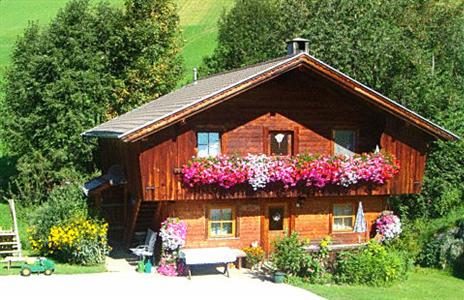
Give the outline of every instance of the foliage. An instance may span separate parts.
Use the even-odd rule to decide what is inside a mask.
[[[403,254],[385,247],[373,240],[367,246],[358,253],[348,252],[342,252],[337,257],[337,265],[335,271],[335,279],[338,283],[359,284],[363,284],[377,286],[387,286],[406,277],[410,264],[405,258]]]
[[[30,232],[30,242],[32,249],[38,253],[55,257],[61,261],[81,265],[97,265],[105,262],[105,257],[109,252],[109,248],[107,240],[107,236],[108,224],[103,222],[83,217],[78,217],[62,225],[55,225],[51,227],[47,240],[43,240],[35,239],[35,227],[31,227]]]
[[[94,265],[103,263],[105,256],[109,250],[107,242],[107,224],[91,217],[87,205],[86,199],[82,192],[78,184],[67,184],[67,185],[55,187],[50,194],[48,200],[34,211],[30,221],[30,226],[28,229],[28,240],[33,251],[42,255],[48,255],[56,258],[63,262],[67,262],[84,265]]]
[[[178,260],[179,256],[179,249],[184,246],[186,239],[186,229],[187,231],[186,223],[177,218],[167,218],[161,225],[160,234],[161,239],[162,237],[162,250],[160,262],[157,271],[161,274],[167,276],[176,276],[183,272],[179,268]]]
[[[50,231],[53,226],[64,224],[70,220],[77,217],[88,217],[87,201],[78,184],[68,184],[66,185],[55,187],[50,193],[48,197],[48,201],[37,208],[32,214],[30,218],[29,224],[34,227],[34,240],[38,242],[41,245],[46,245]],[[34,249],[38,249],[38,245],[30,244]]]
[[[261,62],[271,57],[279,56],[281,49],[275,47],[275,45],[282,45],[283,39],[278,35],[279,19],[278,1],[274,0],[267,1],[255,0],[236,0],[232,9],[227,13],[223,13],[218,24],[218,43],[213,55],[205,59],[205,63],[200,70],[200,74],[214,73],[247,65]]]
[[[455,273],[459,275],[463,275],[462,270],[463,272],[464,242],[464,220],[460,220],[453,226],[435,234],[427,241],[418,256],[417,262],[422,266],[439,268],[443,269],[450,268],[454,269]]]
[[[265,253],[262,247],[256,246],[258,247],[246,247],[242,249],[246,254],[246,259],[248,264],[250,264],[252,268],[258,264],[263,261]]]
[[[282,271],[290,275],[296,275],[303,276],[307,271],[312,261],[311,257],[308,253],[304,248],[308,243],[305,241],[300,239],[297,233],[294,232],[288,236],[285,236],[281,238],[277,238],[273,243],[274,251],[271,256],[271,260],[277,269],[277,270]]]
[[[401,226],[401,222],[399,217],[395,215],[382,215],[375,221],[376,232],[382,235],[382,241],[387,241],[387,242],[391,241],[396,238],[400,235],[402,231]]]
[[[367,154],[357,154],[353,156],[345,156],[341,155],[335,156],[310,155],[302,154],[295,156],[272,156],[248,154],[244,157],[234,156],[230,157],[223,155],[217,157],[195,158],[182,168],[183,182],[190,187],[198,187],[214,184],[226,189],[233,187],[240,184],[247,183],[255,190],[266,188],[269,184],[281,184],[285,189],[299,185],[321,189],[329,185],[338,185],[346,188],[358,184],[383,184],[399,172],[399,165],[395,158],[387,153],[369,153]]]
[[[130,110],[171,91],[176,85],[182,74],[182,60],[178,54],[181,46],[179,22],[175,0],[126,0],[124,14],[115,18],[117,35],[113,36],[109,48],[111,60],[110,71],[114,78],[114,86],[113,97],[109,113],[115,116]]]
[[[237,0],[235,5],[228,13],[223,15],[219,23],[218,46],[212,56],[205,60],[206,69],[212,72],[227,70],[285,55],[283,40],[299,36],[309,39],[311,54],[347,74],[460,135],[464,134],[464,47],[464,3],[457,1],[426,0],[422,1],[401,0],[397,1],[371,0],[340,1],[292,0],[260,1],[256,0]],[[403,218],[438,217],[447,213],[463,200],[464,159],[464,142],[455,143],[438,142],[431,149],[427,164],[422,195],[401,197],[393,203]]]
[[[125,9],[111,7],[106,2],[92,7],[87,0],[72,0],[57,15],[48,27],[41,28],[35,23],[30,24],[16,43],[12,56],[12,64],[6,73],[5,100],[1,104],[2,127],[0,131],[1,138],[6,144],[9,154],[17,158],[16,168],[18,172],[11,184],[12,196],[25,204],[42,203],[53,186],[91,172],[95,168],[92,154],[95,148],[95,143],[84,141],[80,135],[84,131],[121,113],[170,91],[182,74],[178,57],[178,21],[173,1],[127,0]]]

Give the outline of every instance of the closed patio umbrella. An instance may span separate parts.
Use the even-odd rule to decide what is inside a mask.
[[[362,204],[361,200],[359,203],[357,212],[354,226],[353,231],[358,233],[362,233],[367,231],[367,228],[363,210]],[[360,236],[358,236],[358,242],[360,242]]]

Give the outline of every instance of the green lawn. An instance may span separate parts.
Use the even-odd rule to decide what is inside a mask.
[[[56,270],[54,274],[74,274],[95,273],[99,273],[106,272],[106,269],[104,265],[88,266],[84,266],[74,265],[59,263],[55,263]],[[12,267],[9,271],[6,267],[6,265],[2,264],[0,266],[0,276],[5,275],[19,275],[21,263],[12,266]]]
[[[418,268],[409,274],[408,280],[387,288],[381,287],[355,286],[324,285],[298,284],[298,286],[311,291],[319,295],[328,299],[360,300],[367,299],[374,299],[378,300],[387,299],[396,299],[394,300],[404,299],[464,299],[464,280],[454,277],[447,272],[431,269]]]

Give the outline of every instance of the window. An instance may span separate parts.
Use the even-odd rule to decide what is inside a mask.
[[[198,132],[197,135],[197,143],[198,151],[197,156],[200,157],[212,157],[216,156],[220,154],[220,136],[218,132]]]
[[[235,214],[233,208],[229,207],[225,207],[223,208],[213,208],[209,209],[208,231],[208,235],[210,238],[235,237]]]
[[[338,155],[341,154],[351,156],[354,154],[356,146],[356,131],[354,130],[345,130],[347,129],[340,130],[336,129],[338,130],[334,130],[333,139],[334,137],[334,154]]]
[[[353,211],[353,206],[350,202],[346,204],[334,204],[333,209],[333,231],[349,231],[353,229],[353,223],[354,218]]]
[[[291,155],[292,153],[292,133],[290,132],[278,131],[274,131],[269,134],[270,145],[269,150],[270,148],[270,155]]]
[[[284,230],[284,207],[269,207],[269,230],[272,231],[280,231]]]

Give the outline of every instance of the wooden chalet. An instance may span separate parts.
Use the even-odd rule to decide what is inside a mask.
[[[84,137],[98,138],[102,176],[89,185],[88,193],[98,204],[114,232],[120,230],[120,237],[129,244],[135,234],[150,227],[157,230],[166,217],[178,217],[187,222],[187,236],[186,247],[206,247],[227,246],[240,249],[257,241],[269,252],[272,239],[294,231],[315,242],[329,235],[335,243],[346,244],[364,242],[373,236],[372,224],[381,212],[388,209],[387,198],[391,195],[412,194],[421,192],[428,145],[437,139],[453,141],[459,137],[308,54],[308,42],[302,38],[288,42],[288,56],[201,79],[83,133]],[[377,149],[393,154],[400,163],[400,172],[383,185],[367,186],[360,185],[353,188],[334,187],[327,189],[307,191],[296,188],[282,191],[242,189],[238,188],[228,191],[213,188],[191,189],[184,184],[179,170],[195,156],[264,154],[295,155],[300,153],[337,154],[373,152]],[[363,205],[368,231],[361,235],[352,231],[359,202]],[[110,180],[115,169],[119,175],[116,181]],[[276,144],[276,135],[283,143]]]

